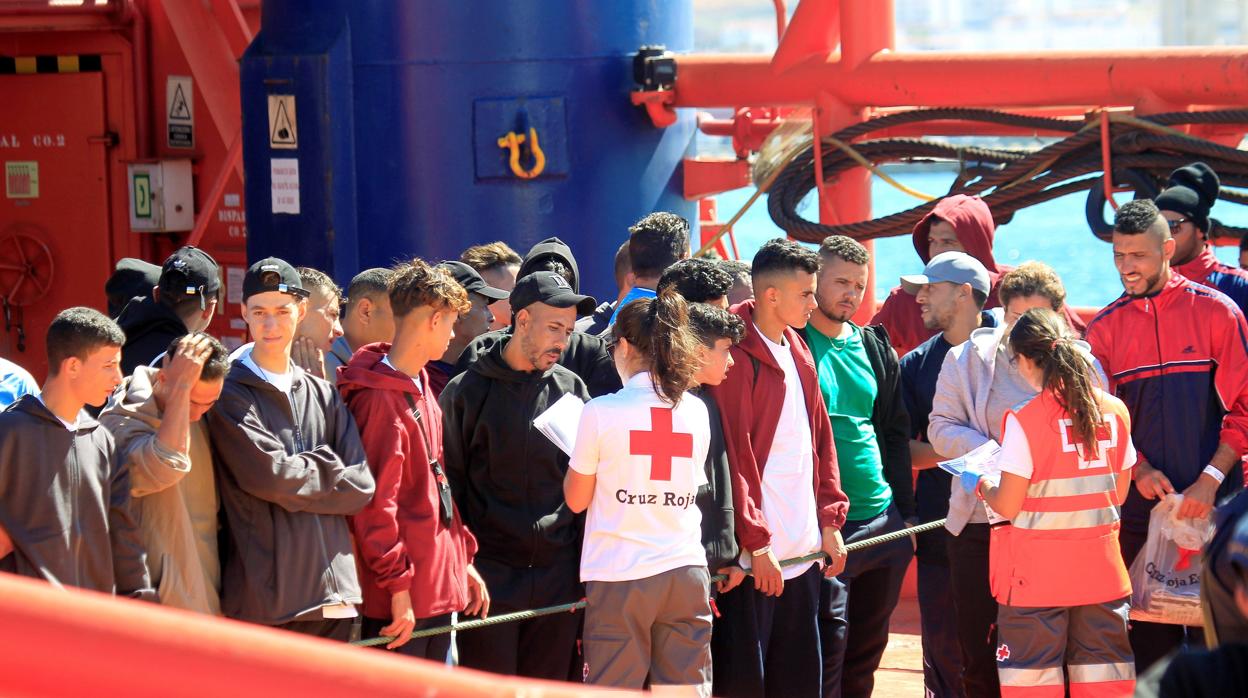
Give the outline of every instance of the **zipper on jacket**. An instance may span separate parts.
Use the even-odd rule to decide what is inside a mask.
[[[78,444],[77,431],[72,431],[71,436],[71,464],[70,471],[71,503],[76,503],[81,499],[82,495],[81,491],[84,478],[81,471],[81,464],[78,457]],[[75,587],[83,587],[82,560],[83,531],[81,517],[77,516],[71,516],[73,522],[74,540],[73,548]],[[106,508],[106,526],[107,524],[107,506]],[[114,578],[114,589],[117,582]]]
[[[334,573],[322,522],[322,515],[313,513],[316,520],[317,537],[325,567],[333,594],[332,600],[338,603],[345,603],[345,599],[342,594]],[[306,451],[298,412],[293,394],[296,386],[292,383],[290,392],[285,394],[290,411],[295,441],[295,453]],[[277,387],[269,385],[275,389]]]
[[[1150,307],[1154,322],[1154,330],[1157,364],[1159,368],[1159,378],[1158,382],[1162,393],[1160,402],[1162,415],[1162,424],[1169,424],[1166,412],[1168,402],[1165,398],[1165,380],[1160,380],[1164,375],[1163,360],[1160,337],[1159,306],[1150,299],[1146,299],[1146,309]],[[1161,450],[1162,454],[1168,454],[1168,446],[1165,428],[1161,430],[1162,446]]]

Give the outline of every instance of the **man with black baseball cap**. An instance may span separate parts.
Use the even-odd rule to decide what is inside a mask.
[[[135,366],[146,365],[167,349],[173,340],[188,333],[206,330],[216,310],[220,285],[220,271],[217,263],[209,254],[193,246],[184,246],[169,256],[162,266],[158,282],[149,297],[139,296],[130,301],[116,319],[127,338],[122,350],[121,369],[126,376],[132,373]]]
[[[284,260],[267,258],[254,263],[244,276],[242,313],[254,341],[232,364],[219,400],[206,417],[213,448],[219,494],[233,551],[222,570],[222,612],[228,617],[346,641],[361,597],[346,516],[359,512],[373,497],[374,483],[354,420],[332,383],[307,374],[289,359],[297,325],[307,311],[307,293],[296,270]]]
[[[604,338],[575,330],[567,339],[558,362],[583,380],[593,397],[616,392],[622,385]],[[569,247],[557,238],[548,238],[534,246],[526,256],[520,269],[518,278],[523,278],[539,271],[552,272],[564,279],[570,292],[579,293],[578,267]],[[509,336],[513,327],[483,333],[465,347],[456,364],[454,375],[462,373],[481,356],[487,353]],[[516,305],[511,305],[512,317],[507,321],[513,321],[517,310]]]
[[[1210,218],[1211,209],[1216,202],[1220,191],[1220,181],[1215,171],[1203,162],[1195,162],[1175,170],[1170,174],[1166,188],[1156,197],[1155,202],[1167,224],[1175,241],[1175,251],[1171,263],[1172,268],[1191,281],[1219,290],[1231,298],[1242,311],[1248,312],[1248,272],[1223,263],[1216,258],[1209,238],[1216,221]]]
[[[426,366],[431,388],[436,399],[454,374],[454,365],[469,343],[489,330],[495,319],[489,305],[509,297],[509,292],[489,285],[477,271],[465,263],[458,261],[444,261],[436,266],[448,272],[467,293],[471,304],[470,311],[460,316],[454,327],[452,339],[440,360],[432,361]]]
[[[579,578],[579,557],[583,520],[566,508],[561,488],[569,457],[533,427],[533,420],[568,393],[585,402],[590,396],[582,379],[558,363],[578,316],[593,312],[595,300],[575,292],[569,282],[557,273],[539,270],[520,279],[509,297],[514,314],[513,331],[483,354],[465,372],[451,380],[440,397],[444,428],[444,463],[459,512],[479,544],[474,564],[490,591],[492,612],[503,613],[574,601],[583,596]],[[503,674],[562,680],[572,676],[579,616],[561,614],[459,633],[460,665]]]

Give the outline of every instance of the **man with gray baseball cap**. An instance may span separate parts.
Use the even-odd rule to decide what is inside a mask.
[[[938,379],[944,359],[952,348],[968,340],[973,331],[982,326],[996,327],[997,317],[983,309],[991,289],[991,277],[982,263],[965,252],[947,251],[930,259],[922,274],[901,276],[901,286],[916,298],[925,328],[939,332],[902,357],[900,364],[902,396],[911,417],[911,462],[918,474],[915,490],[917,516],[922,523],[946,517],[951,489],[951,476],[935,466],[939,457],[928,440],[927,430]],[[942,528],[919,537],[916,550],[918,590],[921,617],[926,689],[932,695],[963,695],[963,661],[955,613],[950,613],[949,599],[954,597],[948,546],[951,535]]]

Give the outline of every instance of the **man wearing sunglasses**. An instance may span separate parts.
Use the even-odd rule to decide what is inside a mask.
[[[1224,264],[1217,259],[1207,237],[1212,227],[1209,215],[1221,187],[1217,174],[1203,162],[1197,162],[1177,169],[1170,175],[1167,188],[1158,195],[1155,202],[1167,224],[1175,243],[1175,251],[1172,263],[1175,270],[1191,281],[1220,290],[1232,299],[1242,311],[1248,309],[1248,272]]]
[[[147,365],[164,352],[174,340],[187,334],[206,330],[215,314],[220,286],[220,272],[217,262],[207,253],[193,246],[184,246],[173,253],[164,262],[159,279],[150,296],[135,297],[125,306],[116,320],[126,335],[126,342],[122,349],[121,369],[124,376],[130,375],[136,366]]]

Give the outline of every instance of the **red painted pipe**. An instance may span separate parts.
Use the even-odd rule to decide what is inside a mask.
[[[1131,106],[1150,95],[1169,103],[1233,105],[1248,103],[1248,51],[1241,47],[1170,47],[1127,51],[1058,51],[999,54],[944,52],[873,53],[855,68],[842,64],[839,54],[822,63],[797,66],[778,75],[772,70],[770,55],[701,54],[676,56],[678,76],[673,96],[677,107],[737,107],[751,105],[812,105],[820,91],[845,104],[882,107],[921,106],[1023,107],[1061,105]]]
[[[534,698],[570,698],[587,695],[642,695],[583,686],[492,675],[371,649],[359,648],[297,634],[79,590],[59,590],[35,580],[0,573],[0,683],[6,696],[124,695],[133,698],[177,695],[187,698],[218,698],[222,696],[385,696],[389,698],[444,696],[526,696]]]

